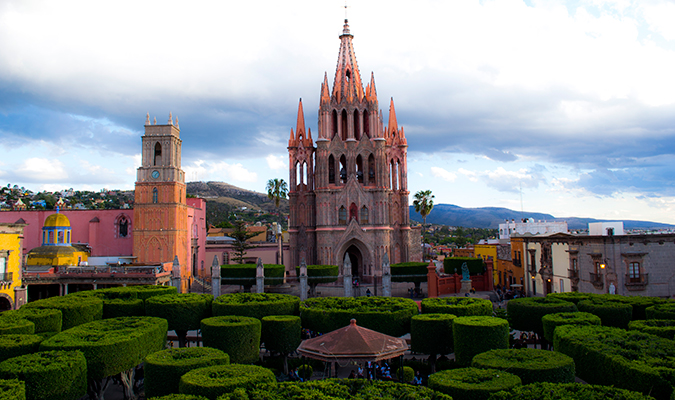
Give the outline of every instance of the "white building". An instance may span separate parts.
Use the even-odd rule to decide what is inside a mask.
[[[623,222],[599,222],[595,223],[589,223],[589,236],[605,236],[624,235]]]
[[[567,222],[540,221],[536,221],[532,218],[517,221],[515,220],[507,221],[499,225],[499,239],[503,241],[508,241],[512,235],[522,235],[528,233],[534,235],[561,233],[567,233],[568,229]]]

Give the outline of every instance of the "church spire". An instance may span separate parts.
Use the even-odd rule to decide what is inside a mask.
[[[340,36],[341,42],[338,59],[336,73],[334,81],[332,97],[339,103],[344,97],[351,97],[359,101],[363,98],[364,94],[361,78],[352,42],[353,36],[350,32],[347,19],[345,19],[343,30],[343,34]]]

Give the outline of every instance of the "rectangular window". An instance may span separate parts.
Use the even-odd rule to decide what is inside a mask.
[[[560,284],[560,293],[563,293],[565,291],[564,284],[564,280],[562,279],[561,278],[559,282]]]
[[[640,264],[639,262],[630,262],[629,264],[628,273],[630,282],[639,282],[641,281],[641,277]]]

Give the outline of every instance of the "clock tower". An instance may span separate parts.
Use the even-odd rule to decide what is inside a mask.
[[[181,169],[181,149],[182,141],[179,136],[180,132],[177,117],[174,125],[171,113],[167,125],[157,125],[156,120],[151,125],[148,113],[145,124],[145,133],[142,139],[142,165],[138,168],[135,190],[133,251],[138,263],[150,263],[171,262],[177,255],[181,268],[181,277],[189,276],[188,251],[188,216],[186,200],[185,172]],[[187,285],[187,279],[183,279],[184,285]]]

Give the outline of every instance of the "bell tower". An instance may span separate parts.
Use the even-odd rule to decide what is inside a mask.
[[[182,142],[177,117],[174,125],[171,113],[167,124],[158,125],[155,117],[154,124],[150,123],[149,113],[145,122],[145,133],[142,137],[142,165],[138,168],[135,190],[133,251],[138,263],[148,263],[171,262],[177,256],[181,266],[181,276],[185,276],[189,273],[187,247],[188,249],[188,217],[186,201],[186,189],[184,172],[181,168],[181,150]]]
[[[421,260],[419,231],[410,228],[409,219],[407,176],[407,142],[403,129],[398,126],[393,100],[390,101],[387,125],[379,108],[373,73],[364,89],[353,46],[353,36],[345,18],[332,91],[325,73],[321,87],[318,117],[318,134],[315,148],[308,128],[305,133],[304,110],[300,100],[295,134],[291,129],[289,144],[290,185],[289,190],[290,211],[289,226],[292,268],[304,260],[308,264],[329,264],[342,266],[347,254],[352,267],[352,275],[367,283],[380,275],[385,253],[392,263]]]

